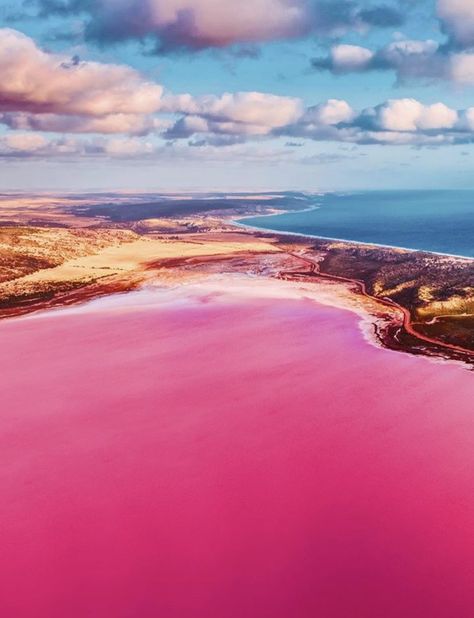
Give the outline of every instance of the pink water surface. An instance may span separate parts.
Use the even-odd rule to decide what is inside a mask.
[[[465,369],[377,349],[364,341],[353,314],[304,301],[247,299],[146,307],[121,311],[108,309],[5,322],[0,325],[0,550],[0,616],[16,618],[473,618],[474,610],[474,376]]]

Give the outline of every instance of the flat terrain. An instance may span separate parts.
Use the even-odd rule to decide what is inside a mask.
[[[302,194],[287,194],[195,196],[109,194],[105,195],[29,196],[4,195],[0,197],[0,317],[9,317],[49,307],[78,303],[96,296],[135,289],[145,284],[165,283],[219,273],[247,273],[301,281],[320,287],[332,282],[333,295],[344,296],[346,303],[363,307],[374,316],[374,329],[379,340],[388,347],[419,353],[461,359],[471,363],[474,357],[474,261],[432,254],[252,231],[233,225],[233,219],[247,214],[279,212],[284,208],[302,209],[307,198]]]

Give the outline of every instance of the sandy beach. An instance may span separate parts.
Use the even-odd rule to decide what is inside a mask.
[[[474,260],[417,251],[264,231],[235,225],[236,218],[280,212],[298,212],[304,204],[313,203],[310,195],[282,196],[278,194],[233,196],[126,194],[98,195],[57,196],[3,197],[0,201],[0,319],[82,303],[94,298],[140,289],[144,286],[203,280],[211,275],[244,275],[303,283],[319,294],[329,286],[339,289],[333,295],[336,304],[349,306],[372,316],[372,331],[381,346],[414,354],[454,360],[474,366],[473,312]]]
[[[168,618],[325,616],[469,618],[473,604],[474,520],[472,376],[464,367],[385,350],[366,342],[357,313],[321,304],[294,283],[235,277],[105,298],[80,306],[1,322],[0,369],[3,407],[0,457],[3,494],[0,508],[2,553],[0,610],[2,615],[29,618],[164,616]]]

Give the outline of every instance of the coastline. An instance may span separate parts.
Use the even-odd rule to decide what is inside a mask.
[[[436,339],[427,337],[415,330],[411,318],[410,312],[403,306],[388,299],[381,299],[371,294],[367,291],[367,287],[364,281],[347,277],[342,277],[321,272],[318,263],[300,254],[299,258],[311,265],[311,272],[317,276],[331,281],[344,283],[350,286],[356,286],[360,295],[385,307],[400,312],[403,318],[401,327],[410,335],[423,342],[435,347],[441,347],[446,351],[460,354],[467,357],[465,362],[471,365],[474,363],[474,355],[472,350],[459,346],[451,345]],[[379,335],[375,337],[379,343],[382,343],[382,347],[391,348],[388,346],[384,346],[384,339]],[[368,312],[368,316],[372,315],[372,322],[376,317]]]
[[[315,305],[315,310],[325,307],[357,316],[357,325],[367,345],[393,353],[405,355],[408,350],[392,349],[382,335],[387,322],[397,323],[397,313],[407,318],[402,307],[391,303],[384,303],[369,294],[354,293],[352,286],[363,282],[333,277],[319,273],[320,281],[299,279],[289,272],[279,277],[250,277],[244,274],[222,275],[206,275],[196,280],[184,280],[179,283],[167,283],[163,281],[150,282],[129,290],[99,294],[68,304],[59,304],[53,307],[42,307],[30,312],[9,318],[7,322],[28,324],[38,321],[85,315],[97,314],[122,315],[182,307],[186,305],[192,306],[196,299],[203,298],[195,305],[197,309],[204,302],[221,302],[225,297],[231,302],[250,303],[254,301],[269,301],[299,303],[310,301]],[[465,366],[467,361],[445,357],[420,354],[416,355],[429,361]],[[398,326],[406,328],[406,318]],[[381,313],[378,309],[381,305],[387,312]],[[305,256],[294,256],[306,262]]]
[[[254,214],[236,219],[228,219],[235,225],[242,228],[246,228],[252,231],[261,231],[286,236],[294,236],[304,238],[345,243],[365,247],[373,247],[385,249],[425,254],[430,254],[436,256],[449,257],[470,262],[474,262],[474,257],[422,249],[417,249],[399,246],[376,243],[372,243],[350,239],[337,238],[298,232],[294,232],[278,230],[271,228],[265,228],[258,226],[254,226],[241,222],[247,219],[251,219],[256,218]],[[278,216],[280,214],[299,214],[316,210],[320,208],[316,206],[298,211],[286,211],[279,213],[273,213],[258,215],[259,218]]]
[[[215,207],[213,201],[201,204],[202,212],[196,214],[196,207],[160,218],[161,201],[130,220],[118,221],[116,216],[125,206],[113,203],[110,222],[104,215],[97,221],[87,209],[88,226],[84,227],[84,209],[75,216],[68,206],[65,215],[55,212],[55,219],[63,228],[42,227],[3,228],[3,233],[17,252],[19,234],[24,243],[25,256],[19,264],[19,274],[0,284],[0,318],[9,319],[27,314],[80,304],[97,298],[134,291],[150,285],[182,284],[189,280],[202,281],[213,275],[247,274],[262,281],[265,277],[303,282],[314,289],[320,289],[323,280],[341,288],[344,302],[368,312],[378,344],[390,349],[435,358],[450,359],[474,366],[474,340],[466,339],[474,306],[465,308],[461,292],[474,282],[474,260],[470,258],[348,241],[257,227],[244,222],[256,215],[271,216],[278,212],[293,212],[282,208],[282,196],[275,201],[254,202],[245,196],[245,204]],[[45,242],[44,255],[52,258],[52,265],[34,266],[39,255],[29,250],[40,242]],[[64,257],[57,261],[57,243],[64,245]],[[309,212],[319,208],[318,203],[294,212]],[[30,260],[33,266],[23,274],[21,264]]]
[[[262,232],[284,237],[294,237],[311,240],[326,241],[333,243],[342,243],[368,249],[376,248],[416,255],[430,255],[436,257],[449,258],[469,264],[474,264],[473,257],[388,245],[314,235],[296,232],[284,231],[242,223],[247,219],[253,219],[256,215],[249,215],[244,217],[227,219],[231,224],[254,233]],[[350,277],[341,277],[322,272],[318,268],[317,276],[343,282],[361,288],[361,294],[384,306],[388,306],[400,311],[403,317],[403,328],[411,335],[420,341],[447,351],[452,351],[468,358],[460,361],[474,367],[474,351],[466,347],[450,344],[434,338],[428,337],[417,331],[413,326],[410,313],[404,306],[388,299],[379,298],[367,292],[365,281]],[[257,215],[263,218],[292,213],[297,214],[317,210],[321,206],[314,206],[298,211],[287,211],[280,213],[272,213]],[[381,339],[382,346],[386,343]],[[447,316],[453,319],[457,316]],[[305,256],[298,256],[304,260]]]
[[[451,361],[472,367],[474,363],[474,353],[467,349],[424,336],[413,328],[410,313],[406,308],[391,300],[378,298],[368,292],[364,281],[354,278],[337,276],[321,272],[318,263],[305,253],[297,253],[285,248],[281,253],[295,260],[288,271],[277,268],[271,275],[250,275],[238,272],[214,274],[207,272],[206,265],[214,263],[214,259],[184,258],[172,260],[171,270],[174,274],[169,282],[159,275],[139,282],[123,290],[101,290],[81,295],[66,304],[60,300],[56,305],[41,303],[36,310],[15,316],[9,319],[22,320],[38,317],[61,316],[64,312],[82,313],[110,303],[112,309],[116,304],[121,311],[129,306],[122,299],[142,299],[146,293],[173,294],[182,289],[184,299],[188,291],[196,290],[209,291],[211,298],[216,298],[222,290],[228,289],[227,281],[238,282],[242,297],[251,296],[255,285],[266,298],[264,291],[278,291],[274,298],[308,300],[337,309],[346,310],[358,316],[360,328],[369,344],[399,353],[409,353],[445,362]],[[195,259],[198,270],[197,275],[191,276],[179,270]],[[402,332],[409,334],[417,343],[394,345]],[[296,266],[299,261],[310,266],[306,273]]]

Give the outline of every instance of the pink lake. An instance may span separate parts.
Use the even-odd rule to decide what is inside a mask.
[[[66,311],[0,323],[0,483],[0,616],[12,618],[472,618],[474,611],[474,377],[465,368],[378,349],[364,341],[356,315],[307,300],[225,296],[161,303],[157,301],[134,307],[98,303],[83,311]]]

